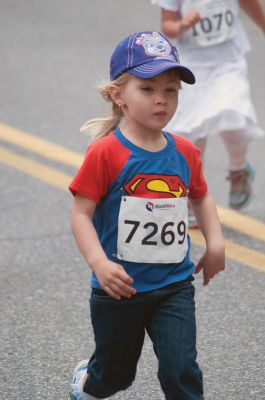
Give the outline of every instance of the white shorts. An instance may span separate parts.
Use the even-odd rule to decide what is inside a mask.
[[[247,138],[256,138],[264,135],[263,130],[258,126],[256,114],[250,98],[250,89],[247,74],[247,61],[243,58],[238,61],[226,64],[216,68],[211,67],[201,68],[191,68],[195,75],[196,81],[195,85],[190,85],[183,83],[183,88],[180,92],[179,97],[179,105],[176,113],[166,127],[169,132],[173,132],[185,137],[194,142],[200,138],[215,135],[221,132],[226,131],[243,130]]]

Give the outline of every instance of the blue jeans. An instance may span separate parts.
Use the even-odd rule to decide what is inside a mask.
[[[129,299],[114,300],[102,291],[98,289],[93,289],[90,301],[91,315],[95,338],[95,351],[89,362],[88,369],[89,376],[84,386],[84,391],[98,398],[105,398],[129,387],[135,378],[137,365],[141,352],[146,331],[152,340],[155,353],[158,359],[158,377],[163,391],[167,400],[203,400],[203,392],[202,373],[196,361],[196,328],[194,294],[195,289],[190,280],[175,283],[163,288],[148,292],[137,294]]]

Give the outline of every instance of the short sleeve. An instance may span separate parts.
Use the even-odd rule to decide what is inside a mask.
[[[111,131],[107,136],[101,138],[89,145],[84,161],[69,187],[69,189],[74,196],[77,192],[99,204],[102,198],[106,196],[110,186],[119,175],[130,156],[130,151],[124,147]]]
[[[154,5],[156,5],[166,10],[171,11],[179,11],[180,7],[180,1],[182,0],[151,0],[151,3]]]
[[[189,197],[192,199],[198,199],[202,197],[207,193],[208,189],[206,180],[204,175],[201,157],[201,153],[199,149],[197,147],[193,146],[193,152],[190,165],[190,178]]]
[[[96,146],[91,145],[88,149],[84,160],[79,170],[70,185],[69,189],[73,195],[79,193],[84,196],[94,201],[98,204],[102,198],[106,195],[109,184],[108,168],[104,168],[105,161],[100,148]]]

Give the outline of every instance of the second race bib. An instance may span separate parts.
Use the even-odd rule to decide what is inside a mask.
[[[200,22],[199,22],[189,30],[189,34],[190,42],[194,44],[194,46],[203,47],[220,44],[225,42],[234,38],[235,34],[235,25],[234,27],[235,17],[234,12],[228,0],[206,0],[200,1],[196,0],[192,8],[198,11],[202,18]]]

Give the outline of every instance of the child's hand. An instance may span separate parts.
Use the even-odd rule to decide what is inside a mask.
[[[121,265],[113,262],[107,259],[105,259],[98,263],[93,269],[102,288],[106,293],[115,299],[121,299],[121,297],[125,297],[129,298],[136,293],[135,289],[130,286],[133,284],[133,279],[129,276]]]
[[[203,268],[204,285],[207,285],[214,276],[225,269],[225,254],[224,249],[225,248],[221,247],[220,248],[212,249],[207,249],[205,253],[201,258],[198,263],[195,269],[195,274],[199,273]]]
[[[183,31],[187,30],[193,26],[201,20],[201,17],[197,11],[191,10],[185,15],[184,15],[181,21],[181,25],[182,31]]]

